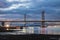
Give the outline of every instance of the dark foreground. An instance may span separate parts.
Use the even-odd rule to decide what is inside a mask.
[[[60,40],[60,35],[49,35],[37,34],[30,34],[28,35],[0,35],[0,40]]]

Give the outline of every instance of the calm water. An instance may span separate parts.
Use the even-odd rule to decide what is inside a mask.
[[[10,35],[8,34],[13,35],[18,35],[22,34],[20,35],[29,34],[55,34],[53,35],[57,34],[60,35],[60,28],[45,28],[43,32],[42,31],[43,29],[39,27],[35,27],[34,30],[30,29],[28,29],[30,32],[35,31],[32,33],[28,33],[20,31],[8,32],[0,32],[0,35]]]

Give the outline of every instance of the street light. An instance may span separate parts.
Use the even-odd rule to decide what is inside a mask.
[[[9,31],[9,25],[8,24],[5,26],[7,31],[8,29]]]
[[[6,25],[6,27],[9,27],[9,25]]]

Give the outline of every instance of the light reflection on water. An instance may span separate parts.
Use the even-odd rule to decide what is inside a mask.
[[[31,33],[30,34],[58,34],[60,35],[60,28],[44,28],[45,30],[44,31],[46,32],[41,33],[43,29],[43,28],[38,27],[34,27],[34,30],[30,29],[28,29],[30,32],[33,31],[35,32]],[[25,32],[15,31],[17,32],[0,32],[0,35],[10,35],[8,34],[13,35],[18,35],[22,34],[20,35],[25,34],[29,34]]]

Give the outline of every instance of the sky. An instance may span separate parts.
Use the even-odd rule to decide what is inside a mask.
[[[44,9],[45,13],[45,16],[46,20],[60,20],[60,0],[0,0],[0,20],[23,20],[24,18],[24,14],[27,14],[27,20],[41,20],[41,13]]]

